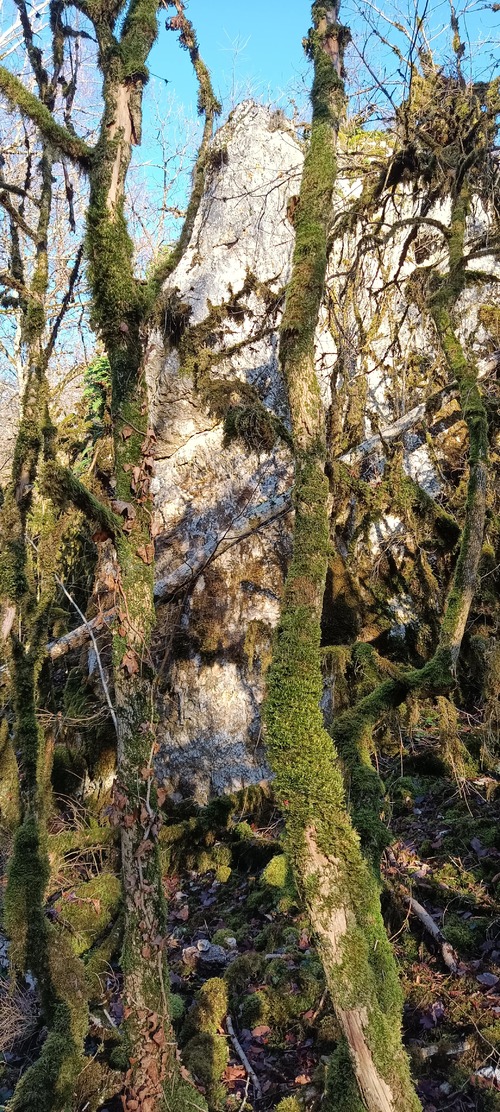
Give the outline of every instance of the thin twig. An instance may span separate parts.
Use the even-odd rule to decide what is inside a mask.
[[[250,1080],[250,1075],[247,1075],[247,1077],[242,1102],[239,1109],[239,1112],[243,1112],[247,1099]]]
[[[262,1090],[258,1079],[250,1063],[235,1034],[232,1020],[229,1014],[226,1017],[226,1025],[228,1033],[235,1050],[252,1082],[254,1089],[256,1099],[260,1100],[262,1097]]]

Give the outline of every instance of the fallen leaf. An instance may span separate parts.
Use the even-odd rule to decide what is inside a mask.
[[[140,843],[135,852],[135,857],[138,859],[142,857],[146,853],[150,851],[153,847],[153,844],[150,840],[146,839]]]
[[[129,676],[136,674],[139,670],[139,664],[137,656],[133,649],[128,648],[124,655],[121,662],[122,666]]]
[[[149,565],[153,563],[154,557],[154,548],[153,544],[150,543],[143,545],[136,549],[136,554],[145,564]]]
[[[489,972],[485,972],[476,976],[476,981],[479,983],[488,987],[493,987],[497,985],[500,979],[499,977]]]
[[[230,1081],[234,1081],[246,1078],[246,1073],[245,1069],[241,1066],[237,1065],[228,1065],[224,1072],[224,1076],[225,1080]]]
[[[129,425],[125,425],[122,430],[122,438],[125,440],[129,439],[133,432],[133,430]]]
[[[120,499],[116,499],[112,501],[111,505],[114,512],[122,516],[126,516],[130,520],[134,520],[136,516],[136,510],[132,503]]]

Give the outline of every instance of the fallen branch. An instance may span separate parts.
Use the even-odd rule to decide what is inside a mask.
[[[425,908],[409,894],[401,892],[402,897],[409,907],[411,911],[419,920],[434,939],[440,946],[443,959],[445,964],[452,974],[458,973],[458,958],[456,953],[452,947],[446,940],[442,932]]]
[[[99,632],[105,626],[109,625],[114,619],[118,609],[114,607],[103,613],[99,613],[96,617],[89,620],[84,620],[84,624],[69,632],[57,640],[49,643],[46,648],[47,654],[52,660],[56,660],[69,652],[86,644],[94,632]]]
[[[222,537],[207,543],[168,575],[156,583],[154,593],[156,603],[168,601],[197,578],[211,561],[217,558],[244,539],[291,510],[292,506],[291,495],[287,493],[263,503],[241,521],[240,526],[224,533]],[[116,616],[118,608],[114,607],[90,620],[84,620],[84,624],[47,645],[47,653],[52,660],[56,660],[71,651],[82,646],[105,625],[109,625]]]
[[[227,1031],[235,1050],[252,1082],[254,1089],[256,1099],[259,1100],[262,1098],[262,1090],[258,1079],[250,1063],[237,1038],[234,1029],[231,1017],[227,1014],[226,1021]]]
[[[162,601],[170,597],[202,572],[208,563],[224,554],[229,549],[277,518],[289,512],[292,507],[291,494],[285,493],[263,503],[246,517],[242,519],[241,524],[232,530],[228,530],[218,539],[209,541],[191,556],[191,560],[187,559],[173,572],[155,584],[154,592],[156,601]]]
[[[106,680],[97,644],[92,627],[85,617],[78,605],[61,580],[55,575],[56,581],[73,607],[77,612],[87,630],[95,652],[102,686],[103,690],[117,736],[119,736],[119,732],[118,723]]]
[[[384,443],[396,439],[426,416],[431,406],[436,404],[442,397],[457,387],[455,382],[448,385],[434,395],[425,402],[420,403],[393,423],[387,426],[355,447],[342,454],[338,459],[339,462],[348,464],[352,466],[358,463],[367,456],[383,449]],[[457,410],[457,420],[459,415]]]
[[[420,1058],[426,1060],[439,1054],[449,1056],[459,1056],[471,1048],[473,1044],[470,1039],[466,1039],[451,1046],[439,1042],[424,1046],[411,1040],[408,1045],[411,1052]]]

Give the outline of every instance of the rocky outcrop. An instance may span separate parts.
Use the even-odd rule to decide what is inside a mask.
[[[166,326],[151,337],[147,369],[156,439],[155,516],[158,596],[170,582],[169,601],[160,605],[155,653],[165,675],[161,688],[158,771],[169,790],[203,798],[267,776],[261,733],[260,710],[290,544],[289,494],[293,472],[286,440],[286,399],[277,359],[278,332],[294,242],[293,211],[302,169],[303,149],[290,124],[280,115],[248,101],[236,109],[214,140],[206,188],[188,250],[166,284],[162,309]],[[443,490],[442,460],[463,457],[465,429],[433,330],[407,280],[426,259],[440,266],[440,236],[420,232],[405,249],[412,198],[405,213],[386,205],[387,241],[384,250],[365,250],[370,234],[365,227],[341,228],[342,213],[360,188],[348,169],[339,179],[329,276],[316,341],[317,365],[329,435],[332,466],[341,460],[374,490],[388,476],[393,452],[401,451],[401,471],[438,503]],[[347,631],[342,619],[350,609],[350,631],[369,641],[382,635],[399,641],[422,622],[412,569],[417,558],[396,496],[392,510],[363,516],[353,496],[332,537],[332,566],[325,605],[325,641],[342,641]],[[479,311],[477,290],[462,295],[461,337],[487,376],[495,359],[493,338]],[[227,415],[235,427],[246,405],[248,420],[242,438],[230,439]],[[381,603],[384,566],[400,580]],[[258,423],[265,412],[279,438],[270,444]],[[497,297],[493,284],[482,283],[481,304]],[[165,355],[163,330],[178,336]],[[352,565],[357,567],[357,592],[352,593]],[[474,223],[487,222],[477,205]],[[482,258],[481,265],[487,273],[492,260]],[[445,222],[446,211],[431,214]]]
[[[284,118],[250,102],[237,108],[214,142],[206,190],[187,252],[167,282],[164,313],[179,316],[181,334],[179,344],[164,355],[162,335],[152,336],[148,369],[156,441],[155,492],[157,577],[161,583],[186,563],[197,571],[174,600],[159,608],[156,652],[161,659],[163,642],[171,658],[160,710],[160,775],[171,788],[201,797],[262,779],[267,773],[261,739],[260,709],[273,629],[279,617],[281,589],[289,551],[289,522],[278,497],[291,488],[290,453],[283,439],[267,446],[256,426],[254,447],[250,425],[246,445],[237,439],[225,446],[221,408],[237,414],[240,402],[259,406],[286,429],[286,401],[277,361],[278,330],[295,236],[286,210],[299,187],[303,156],[300,144]],[[232,534],[240,534],[265,504],[277,501],[277,516],[218,556]]]

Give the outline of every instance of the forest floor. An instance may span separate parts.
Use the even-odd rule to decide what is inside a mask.
[[[199,808],[183,803],[166,820],[160,837],[169,930],[166,941],[175,1025],[184,1061],[212,1109],[227,1112],[267,1112],[289,1097],[282,1111],[335,1109],[334,1098],[327,1093],[327,1064],[338,1034],[321,967],[283,855],[282,821],[271,800],[251,791]],[[382,761],[380,769],[388,788],[392,842],[384,859],[384,912],[401,971],[405,994],[404,1031],[424,1112],[483,1112],[500,1107],[500,781],[495,772],[458,779],[450,776],[435,756],[435,741],[431,727],[416,734],[407,751]],[[72,831],[77,810],[62,799],[50,835],[58,845],[57,866],[46,910],[59,929],[69,931],[85,962],[93,959],[119,903],[113,846],[64,852],[64,838]],[[113,955],[96,982],[98,989],[90,1007],[91,1023],[86,1054],[106,1058],[117,1070],[122,1010],[118,954]],[[12,1020],[13,1037],[5,1042],[0,1077],[0,1109],[5,1107],[20,1072],[37,1056],[44,1033],[38,1022],[35,987],[26,982],[18,991],[20,1018]],[[117,1112],[121,1105],[117,1097],[101,1105],[101,1112]],[[7,956],[0,937],[0,966],[6,974]],[[429,915],[432,929],[421,920],[422,908]],[[105,891],[102,877],[114,878]]]

